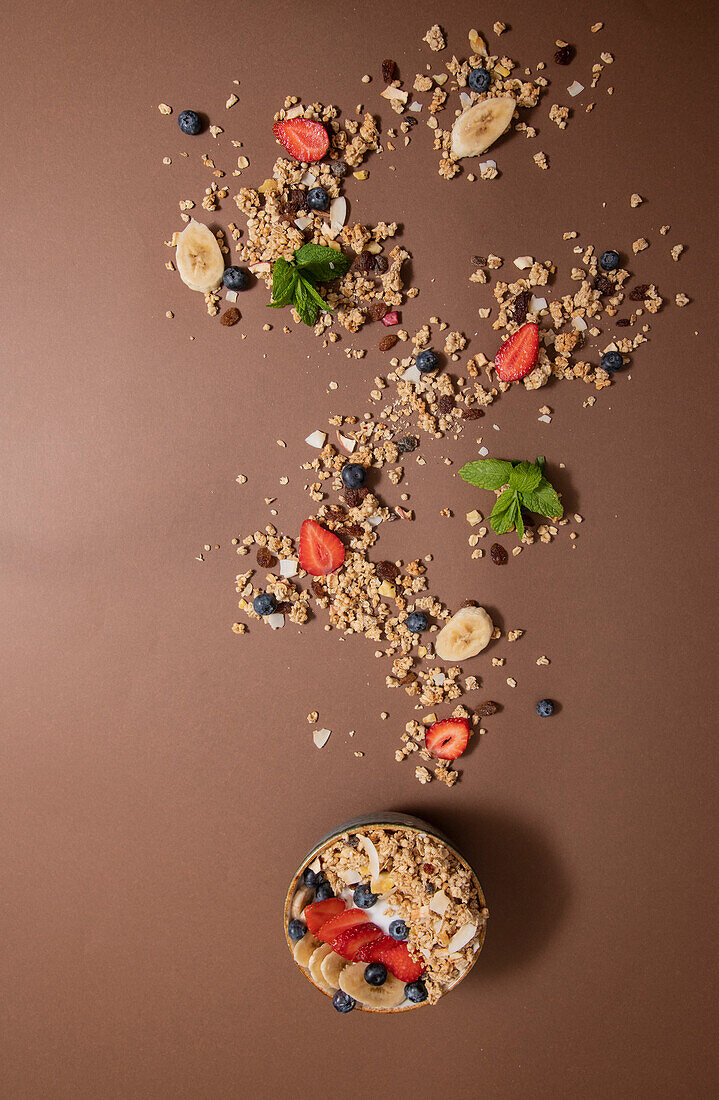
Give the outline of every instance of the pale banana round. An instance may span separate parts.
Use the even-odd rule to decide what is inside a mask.
[[[307,932],[303,938],[295,943],[293,950],[293,956],[298,965],[305,968],[309,967],[310,958],[321,943],[315,936]]]
[[[509,127],[516,105],[515,101],[510,95],[483,100],[466,109],[456,120],[452,129],[451,152],[457,158],[470,157],[484,153]]]
[[[315,983],[319,987],[329,994],[333,994],[337,986],[331,986],[327,981],[322,972],[322,964],[326,957],[333,953],[331,946],[322,942],[314,951],[309,960],[308,966],[311,977]]]
[[[292,919],[301,919],[305,906],[312,900],[313,892],[311,888],[303,885],[297,889],[294,895],[291,906],[291,912],[290,914]]]
[[[487,611],[481,607],[470,606],[461,608],[449,619],[439,632],[435,640],[435,651],[440,660],[462,662],[480,653],[489,643],[493,630],[493,623]]]
[[[224,271],[224,258],[217,240],[209,228],[203,224],[192,219],[177,239],[176,256],[176,265],[182,281],[192,290],[206,293],[217,289],[221,284]]]
[[[339,989],[339,979],[341,972],[348,966],[348,961],[331,950],[322,960],[320,969],[323,977],[330,987],[334,990]]]
[[[405,998],[404,983],[388,972],[386,981],[381,986],[373,986],[366,982],[364,978],[365,963],[353,963],[344,968],[339,975],[340,989],[359,1002],[370,1007],[380,1009],[391,1009],[400,1005]]]

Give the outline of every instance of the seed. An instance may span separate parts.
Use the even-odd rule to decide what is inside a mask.
[[[498,709],[498,705],[489,699],[478,706],[476,710],[477,715],[483,717],[488,717],[497,713]]]
[[[507,563],[508,559],[508,554],[505,548],[496,542],[492,546],[490,551],[491,559],[495,565],[503,565]]]
[[[393,334],[389,334],[381,339],[378,346],[380,351],[388,351],[397,343],[398,339],[397,335]]]

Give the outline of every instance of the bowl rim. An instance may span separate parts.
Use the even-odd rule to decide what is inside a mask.
[[[328,844],[347,832],[373,827],[402,828],[419,833],[425,833],[441,841],[468,871],[475,885],[482,908],[486,907],[485,895],[476,872],[467,859],[441,830],[425,820],[414,816],[393,811],[358,816],[343,823],[323,836],[309,851],[301,862],[292,878],[286,895],[284,909],[284,928],[285,940],[292,955],[294,946],[288,935],[290,907],[301,876],[304,870]],[[474,966],[483,948],[486,936],[487,920],[480,926],[478,945],[468,965],[458,978],[443,990],[440,999],[457,987],[467,976]],[[357,1003],[356,1008],[361,1011],[390,1015],[409,1011],[429,1006],[429,1001],[412,1003],[392,1009],[375,1008]],[[314,987],[326,997],[333,996],[315,982],[308,969],[301,967],[292,956],[294,965]]]

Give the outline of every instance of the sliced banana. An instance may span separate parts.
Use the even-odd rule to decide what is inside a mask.
[[[484,100],[467,109],[458,117],[453,125],[451,151],[456,158],[475,156],[484,153],[509,127],[516,105],[515,101],[510,95]]]
[[[293,949],[293,957],[300,967],[308,968],[311,956],[322,943],[315,936],[308,932],[301,940],[297,941]]]
[[[294,895],[291,906],[291,919],[301,919],[304,908],[311,900],[313,896],[313,892],[311,888],[304,885],[300,885]]]
[[[442,661],[463,661],[476,655],[488,645],[493,631],[493,622],[483,607],[467,606],[462,608],[451,617],[437,635],[435,642],[435,652]]]
[[[178,235],[176,253],[176,265],[182,281],[191,289],[196,291],[207,292],[217,289],[221,285],[224,269],[224,259],[217,240],[209,228],[204,224],[191,219],[186,228]]]
[[[386,982],[379,986],[373,986],[367,983],[364,978],[365,963],[352,963],[344,968],[339,975],[340,988],[346,993],[362,1004],[379,1009],[391,1009],[397,1007],[405,998],[404,983],[388,972]]]
[[[324,977],[321,968],[322,963],[327,956],[332,953],[332,949],[330,945],[326,944],[321,944],[312,954],[309,961],[309,972],[312,979],[318,987],[327,993],[332,994],[339,987],[330,985]]]
[[[320,967],[322,975],[329,986],[334,990],[339,989],[339,976],[348,964],[347,960],[330,949],[330,952],[324,956]]]

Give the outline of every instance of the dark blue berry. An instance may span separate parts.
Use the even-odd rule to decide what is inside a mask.
[[[536,707],[537,713],[540,717],[548,717],[552,715],[554,711],[554,705],[550,699],[543,699],[538,702]]]
[[[470,72],[468,78],[468,83],[471,89],[477,93],[481,93],[487,90],[491,81],[490,73],[486,69],[479,67]]]
[[[274,613],[277,603],[275,596],[270,593],[262,593],[254,598],[253,603],[253,610],[258,616],[265,617]]]
[[[623,358],[620,352],[616,351],[608,351],[603,354],[601,358],[601,365],[602,369],[610,373],[620,370],[623,366]]]
[[[223,284],[227,289],[237,291],[242,291],[249,285],[250,279],[249,274],[242,268],[235,266],[230,266],[225,269],[223,276]]]
[[[342,990],[337,990],[334,994],[332,1000],[333,1007],[340,1013],[344,1014],[351,1011],[355,1008],[356,1000]]]
[[[417,356],[416,361],[416,367],[421,374],[429,373],[437,369],[439,365],[439,359],[437,354],[431,349],[421,351]]]
[[[289,920],[288,929],[289,938],[293,941],[298,941],[303,938],[307,931],[306,925],[298,919]]]
[[[387,976],[387,969],[385,965],[378,962],[367,964],[364,971],[364,978],[367,983],[374,986],[379,986],[385,983]]]
[[[420,611],[416,611],[409,614],[406,621],[407,628],[413,633],[419,634],[425,631],[428,626],[428,620],[426,615]]]
[[[307,207],[312,210],[320,211],[324,211],[328,210],[330,203],[330,198],[328,192],[323,188],[318,186],[310,189],[307,194]]]
[[[340,161],[336,161],[331,164],[331,170],[333,175],[338,178],[342,178],[347,174],[348,168],[344,162]]]
[[[414,1003],[421,1003],[427,999],[427,990],[425,984],[422,979],[418,980],[405,985],[405,995],[407,999]]]
[[[323,901],[335,896],[332,888],[328,882],[323,881],[318,884],[315,895],[315,901]]]
[[[405,921],[400,919],[396,919],[391,922],[389,926],[389,935],[396,940],[406,940],[409,933],[409,928]]]
[[[369,884],[360,884],[355,889],[353,895],[353,900],[356,907],[363,909],[367,909],[375,905],[379,896],[371,891]]]
[[[320,875],[308,866],[303,873],[302,878],[304,885],[310,888],[315,889],[321,880]]]
[[[202,122],[200,117],[194,110],[186,110],[181,112],[178,118],[178,124],[183,133],[190,135],[197,135],[202,130]]]
[[[618,253],[613,250],[607,250],[601,254],[599,261],[601,268],[606,271],[612,271],[618,268],[620,263],[620,258]]]
[[[358,489],[364,484],[365,478],[365,471],[364,467],[356,463],[350,463],[343,467],[341,473],[341,479],[345,487],[352,489]]]

